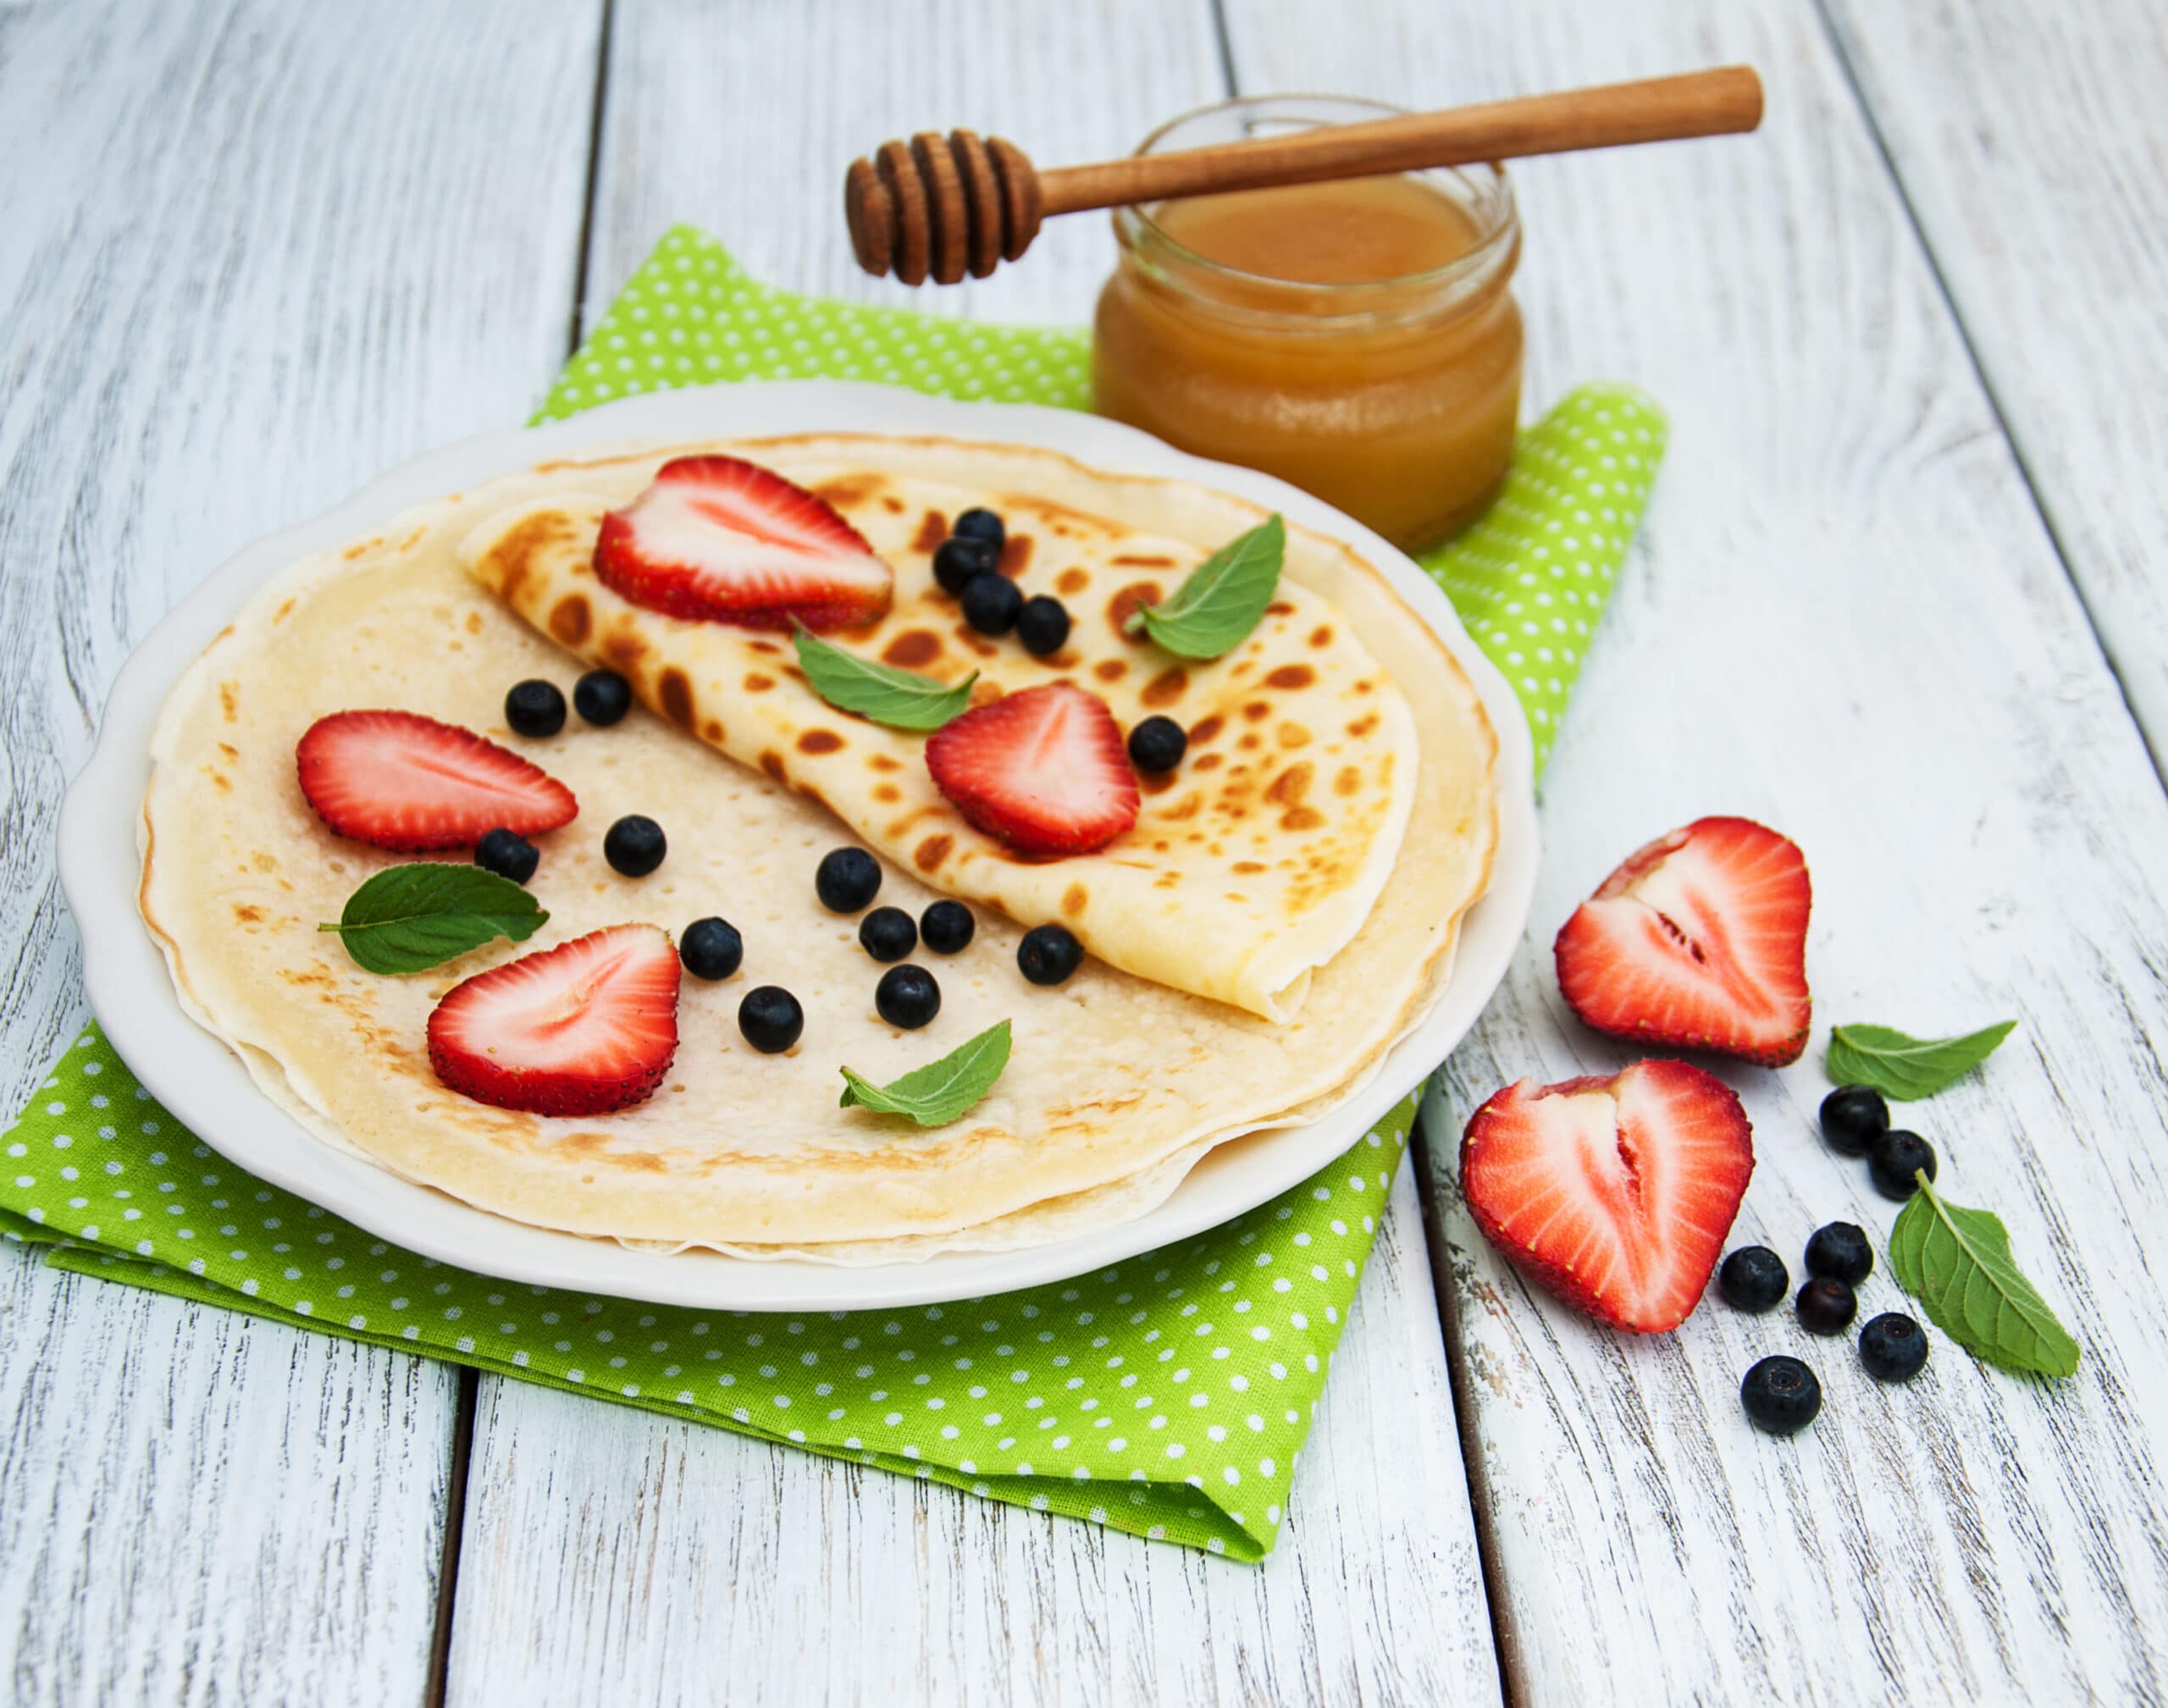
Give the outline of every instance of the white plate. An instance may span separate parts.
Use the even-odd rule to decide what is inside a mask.
[[[69,791],[59,824],[59,875],[83,939],[87,994],[114,1047],[159,1101],[236,1164],[403,1247],[506,1279],[671,1304],[752,1311],[877,1308],[971,1297],[1070,1278],[1222,1224],[1294,1186],[1347,1148],[1452,1050],[1502,978],[1530,909],[1537,853],[1530,739],[1522,711],[1503,678],[1468,638],[1443,594],[1407,557],[1344,515],[1274,478],[1185,455],[1140,432],[1087,415],[1041,406],[951,401],[871,384],[801,381],[740,383],[622,400],[559,423],[474,438],[389,473],[330,513],[252,545],[208,577],[137,649],[116,679],[92,758]],[[186,1018],[137,909],[137,821],[149,774],[148,744],[160,707],[177,678],[256,588],[301,557],[362,535],[390,514],[530,464],[603,442],[650,437],[678,440],[827,430],[946,435],[1048,447],[1104,470],[1176,477],[1235,493],[1351,544],[1383,571],[1468,670],[1499,732],[1500,842],[1490,892],[1466,920],[1449,988],[1422,1026],[1395,1048],[1365,1093],[1315,1124],[1241,1139],[1210,1154],[1158,1209],[1124,1225],[1039,1249],[857,1269],[695,1253],[664,1256],[522,1224],[475,1208],[324,1145],[261,1094],[236,1055]]]

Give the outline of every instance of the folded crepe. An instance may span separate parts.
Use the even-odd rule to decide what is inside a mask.
[[[1048,1241],[1145,1213],[1214,1147],[1247,1132],[1316,1119],[1356,1094],[1443,989],[1459,916],[1483,892],[1496,836],[1492,731],[1458,665],[1370,566],[1339,543],[1291,528],[1275,611],[1227,660],[1184,664],[1120,633],[1118,612],[1264,518],[1252,506],[1195,485],[1099,474],[1045,451],[934,440],[830,436],[726,445],[637,447],[544,465],[390,520],[371,537],[298,564],[260,592],[177,686],[159,722],[144,815],[142,907],[190,1013],[239,1053],[266,1092],[318,1136],[485,1209],[536,1224],[636,1243],[862,1263]],[[878,627],[830,638],[915,670],[1012,688],[1065,675],[1107,698],[1122,725],[1162,709],[1190,727],[1190,755],[1128,832],[1098,854],[1031,862],[1004,857],[930,788],[918,737],[836,712],[799,678],[787,638],[658,616],[617,600],[585,564],[602,510],[629,502],[668,457],[699,450],[748,457],[822,491],[895,568],[896,607]],[[551,918],[527,943],[500,942],[406,978],[368,974],[318,925],[395,856],[330,834],[298,791],[294,744],[318,716],[357,707],[398,707],[464,727],[534,760],[578,795],[580,816],[545,836],[533,890]],[[438,1083],[424,1036],[436,1000],[473,974],[609,925],[644,920],[672,930],[716,913],[741,930],[744,968],[721,984],[684,981],[672,1072],[650,1101],[603,1118],[554,1119],[474,1103]],[[944,998],[933,1025],[900,1032],[873,1011],[878,968],[812,891],[821,854],[856,839],[888,857],[880,901],[916,913],[942,893],[975,904],[978,937],[954,959],[921,953]],[[1069,649],[1047,662],[964,628],[926,566],[948,519],[977,504],[1009,518],[1011,570],[1027,592],[1057,592],[1077,618]],[[1005,1019],[1015,1035],[1009,1069],[976,1109],[937,1130],[838,1104],[843,1065],[883,1084]],[[569,677],[588,661],[623,670],[655,714],[528,741],[505,727],[504,691],[526,677]],[[805,1034],[785,1055],[756,1054],[736,1031],[737,1004],[754,984],[783,984],[805,1005]],[[1058,988],[1027,984],[1015,964],[1022,930],[1048,919],[1069,925],[1094,956]],[[602,832],[635,811],[663,823],[671,852],[651,876],[624,878],[602,859]]]

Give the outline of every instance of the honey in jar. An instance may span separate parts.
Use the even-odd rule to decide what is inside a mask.
[[[1411,551],[1433,544],[1479,515],[1503,481],[1517,424],[1523,351],[1522,323],[1508,288],[1519,248],[1517,214],[1502,170],[1486,167],[1247,191],[1118,210],[1119,263],[1099,299],[1094,341],[1094,408],[1197,454],[1264,470],[1304,488]],[[1175,122],[1148,140],[1145,150],[1191,147],[1294,128],[1383,117],[1392,108],[1319,97],[1234,101]]]

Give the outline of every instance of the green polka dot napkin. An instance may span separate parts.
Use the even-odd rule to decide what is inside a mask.
[[[64,1057],[0,1144],[0,1235],[44,1246],[50,1264],[759,1435],[1001,1500],[1255,1561],[1275,1543],[1294,1471],[1413,1119],[1412,1096],[1342,1158],[1280,1198],[1206,1235],[1069,1282],[991,1298],[896,1311],[761,1316],[651,1306],[495,1280],[404,1251],[234,1168],[160,1108],[93,1025]],[[1089,347],[1076,332],[993,328],[800,297],[750,281],[712,238],[682,227],[669,233],[604,316],[539,412],[550,419],[629,393],[750,377],[822,376],[887,381],[937,394],[1084,406]],[[1427,561],[1479,642],[1512,679],[1533,720],[1540,765],[1645,500],[1665,438],[1662,413],[1631,389],[1578,390],[1524,435],[1506,491],[1489,517]]]

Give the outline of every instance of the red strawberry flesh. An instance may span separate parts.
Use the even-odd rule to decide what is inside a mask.
[[[1120,728],[1103,700],[1065,682],[1012,694],[953,720],[930,737],[926,749],[927,766],[938,788],[974,826],[1021,852],[1049,855],[1076,854],[1101,848],[1133,826],[1141,799]]]
[[[431,1063],[444,1085],[479,1103],[545,1115],[576,1117],[605,1114],[648,1099],[667,1073],[677,1048],[680,963],[666,932],[650,925],[628,925],[602,930],[479,974],[451,989],[433,1011],[427,1028]]]
[[[852,525],[821,498],[759,465],[725,456],[677,458],[663,466],[651,485],[628,506],[605,517],[593,559],[597,577],[634,604],[673,616],[788,631],[798,623],[817,632],[871,622],[888,611],[893,595],[893,573]]]
[[[296,746],[299,786],[312,809],[329,828],[342,836],[398,852],[427,852],[471,847],[499,826],[526,837],[561,827],[576,817],[578,804],[570,790],[523,757],[466,729],[413,713],[392,710],[350,710],[325,716],[311,726]]]
[[[1622,1330],[1654,1334],[1674,1328],[1696,1307],[1720,1255],[1754,1167],[1750,1127],[1739,1098],[1712,1075],[1684,1062],[1643,1061],[1608,1079],[1584,1077],[1547,1086],[1524,1080],[1495,1094],[1468,1122],[1460,1153],[1463,1196],[1485,1236],[1521,1269],[1572,1307]]]
[[[1807,869],[1797,845],[1773,830],[1745,819],[1711,816],[1649,843],[1623,863],[1561,930],[1554,947],[1557,974],[1565,999],[1585,1023],[1601,1031],[1643,1042],[1718,1051],[1770,1065],[1790,1064],[1803,1053],[1811,1028],[1811,1006],[1805,966],[1805,939],[1812,893]]]

